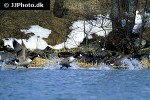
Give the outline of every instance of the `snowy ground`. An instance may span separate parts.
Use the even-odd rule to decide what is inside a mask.
[[[112,24],[110,20],[109,15],[103,16],[104,15],[99,15],[95,17],[98,20],[90,20],[86,21],[82,20],[75,21],[70,28],[72,30],[68,36],[67,40],[62,43],[52,46],[47,44],[47,42],[42,38],[49,38],[47,37],[51,34],[51,30],[44,28],[38,25],[30,25],[32,26],[28,29],[21,29],[20,31],[25,33],[26,34],[31,33],[35,34],[28,39],[29,40],[23,39],[23,41],[28,49],[32,50],[34,49],[38,49],[42,50],[49,46],[54,49],[60,49],[64,48],[64,47],[69,49],[77,47],[82,43],[85,37],[89,37],[87,38],[90,39],[92,38],[92,34],[97,34],[99,36],[103,36],[105,37],[112,29]],[[138,32],[142,24],[142,17],[137,10],[136,14],[135,25],[133,29],[133,32],[136,33]],[[15,38],[9,38],[7,39],[3,39],[4,41],[4,45],[10,45],[13,49],[12,42]],[[150,14],[146,13],[147,19],[146,26],[149,26],[150,24]],[[21,39],[15,39],[20,43],[21,43]],[[122,20],[122,22],[125,26],[125,20]]]
[[[33,25],[28,29],[22,29],[19,31],[26,33],[24,34],[33,33],[35,34],[28,39],[29,40],[23,39],[23,41],[27,48],[31,50],[36,49],[41,49],[41,50],[45,49],[48,45],[46,41],[42,39],[45,38],[49,38],[47,37],[51,34],[51,30],[47,29],[44,28],[39,26],[40,25]],[[10,45],[13,49],[12,41],[16,38],[10,38],[6,39],[2,39],[4,40],[4,45]],[[21,40],[22,39],[15,39],[21,44],[22,43]]]

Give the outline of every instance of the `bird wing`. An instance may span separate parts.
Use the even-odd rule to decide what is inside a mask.
[[[22,49],[22,45],[20,44],[15,40],[13,41],[13,45],[15,52],[21,51],[20,50]]]
[[[16,52],[18,59],[23,60],[27,59],[26,58],[26,49],[24,48],[23,47],[20,51]]]
[[[13,42],[13,46],[18,58],[18,59],[23,60],[25,60],[26,56],[26,48],[22,40],[22,45],[20,44],[15,40]]]

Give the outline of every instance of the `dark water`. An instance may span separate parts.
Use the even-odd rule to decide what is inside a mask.
[[[0,100],[150,100],[150,70],[131,70],[133,71],[127,70],[106,70],[108,71],[100,70],[54,70],[32,69],[20,69],[14,70],[10,69],[8,70],[0,71]]]

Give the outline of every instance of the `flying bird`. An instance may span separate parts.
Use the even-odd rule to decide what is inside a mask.
[[[65,53],[67,56],[64,56],[63,60],[60,62],[59,61],[59,65],[61,65],[60,69],[65,68],[73,67],[69,64],[71,63],[80,56],[81,56],[79,53],[71,54],[67,52],[68,53],[64,52],[62,53]],[[60,57],[60,55],[57,56]],[[69,54],[70,55],[68,55],[68,54]]]
[[[16,69],[18,66],[22,66],[28,68],[27,65],[30,64],[35,57],[38,57],[38,55],[30,56],[32,57],[27,57],[26,50],[27,52],[27,48],[26,48],[24,43],[22,40],[22,45],[20,44],[15,40],[13,42],[13,46],[16,53],[17,57],[14,61],[16,65]]]

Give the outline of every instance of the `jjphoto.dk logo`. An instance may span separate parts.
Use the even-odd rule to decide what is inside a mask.
[[[50,10],[50,4],[51,2],[50,1],[52,0],[0,0],[0,10]]]
[[[36,4],[29,3],[25,4],[21,2],[19,3],[4,3],[4,7],[7,8],[12,7],[10,8],[15,8],[20,7],[18,8],[22,7],[20,8],[27,8],[25,7],[29,8],[28,7],[32,8],[37,7],[42,7],[40,8],[44,7],[44,4],[40,2],[39,2]]]
[[[9,7],[9,3],[4,3],[4,7],[7,8]]]

